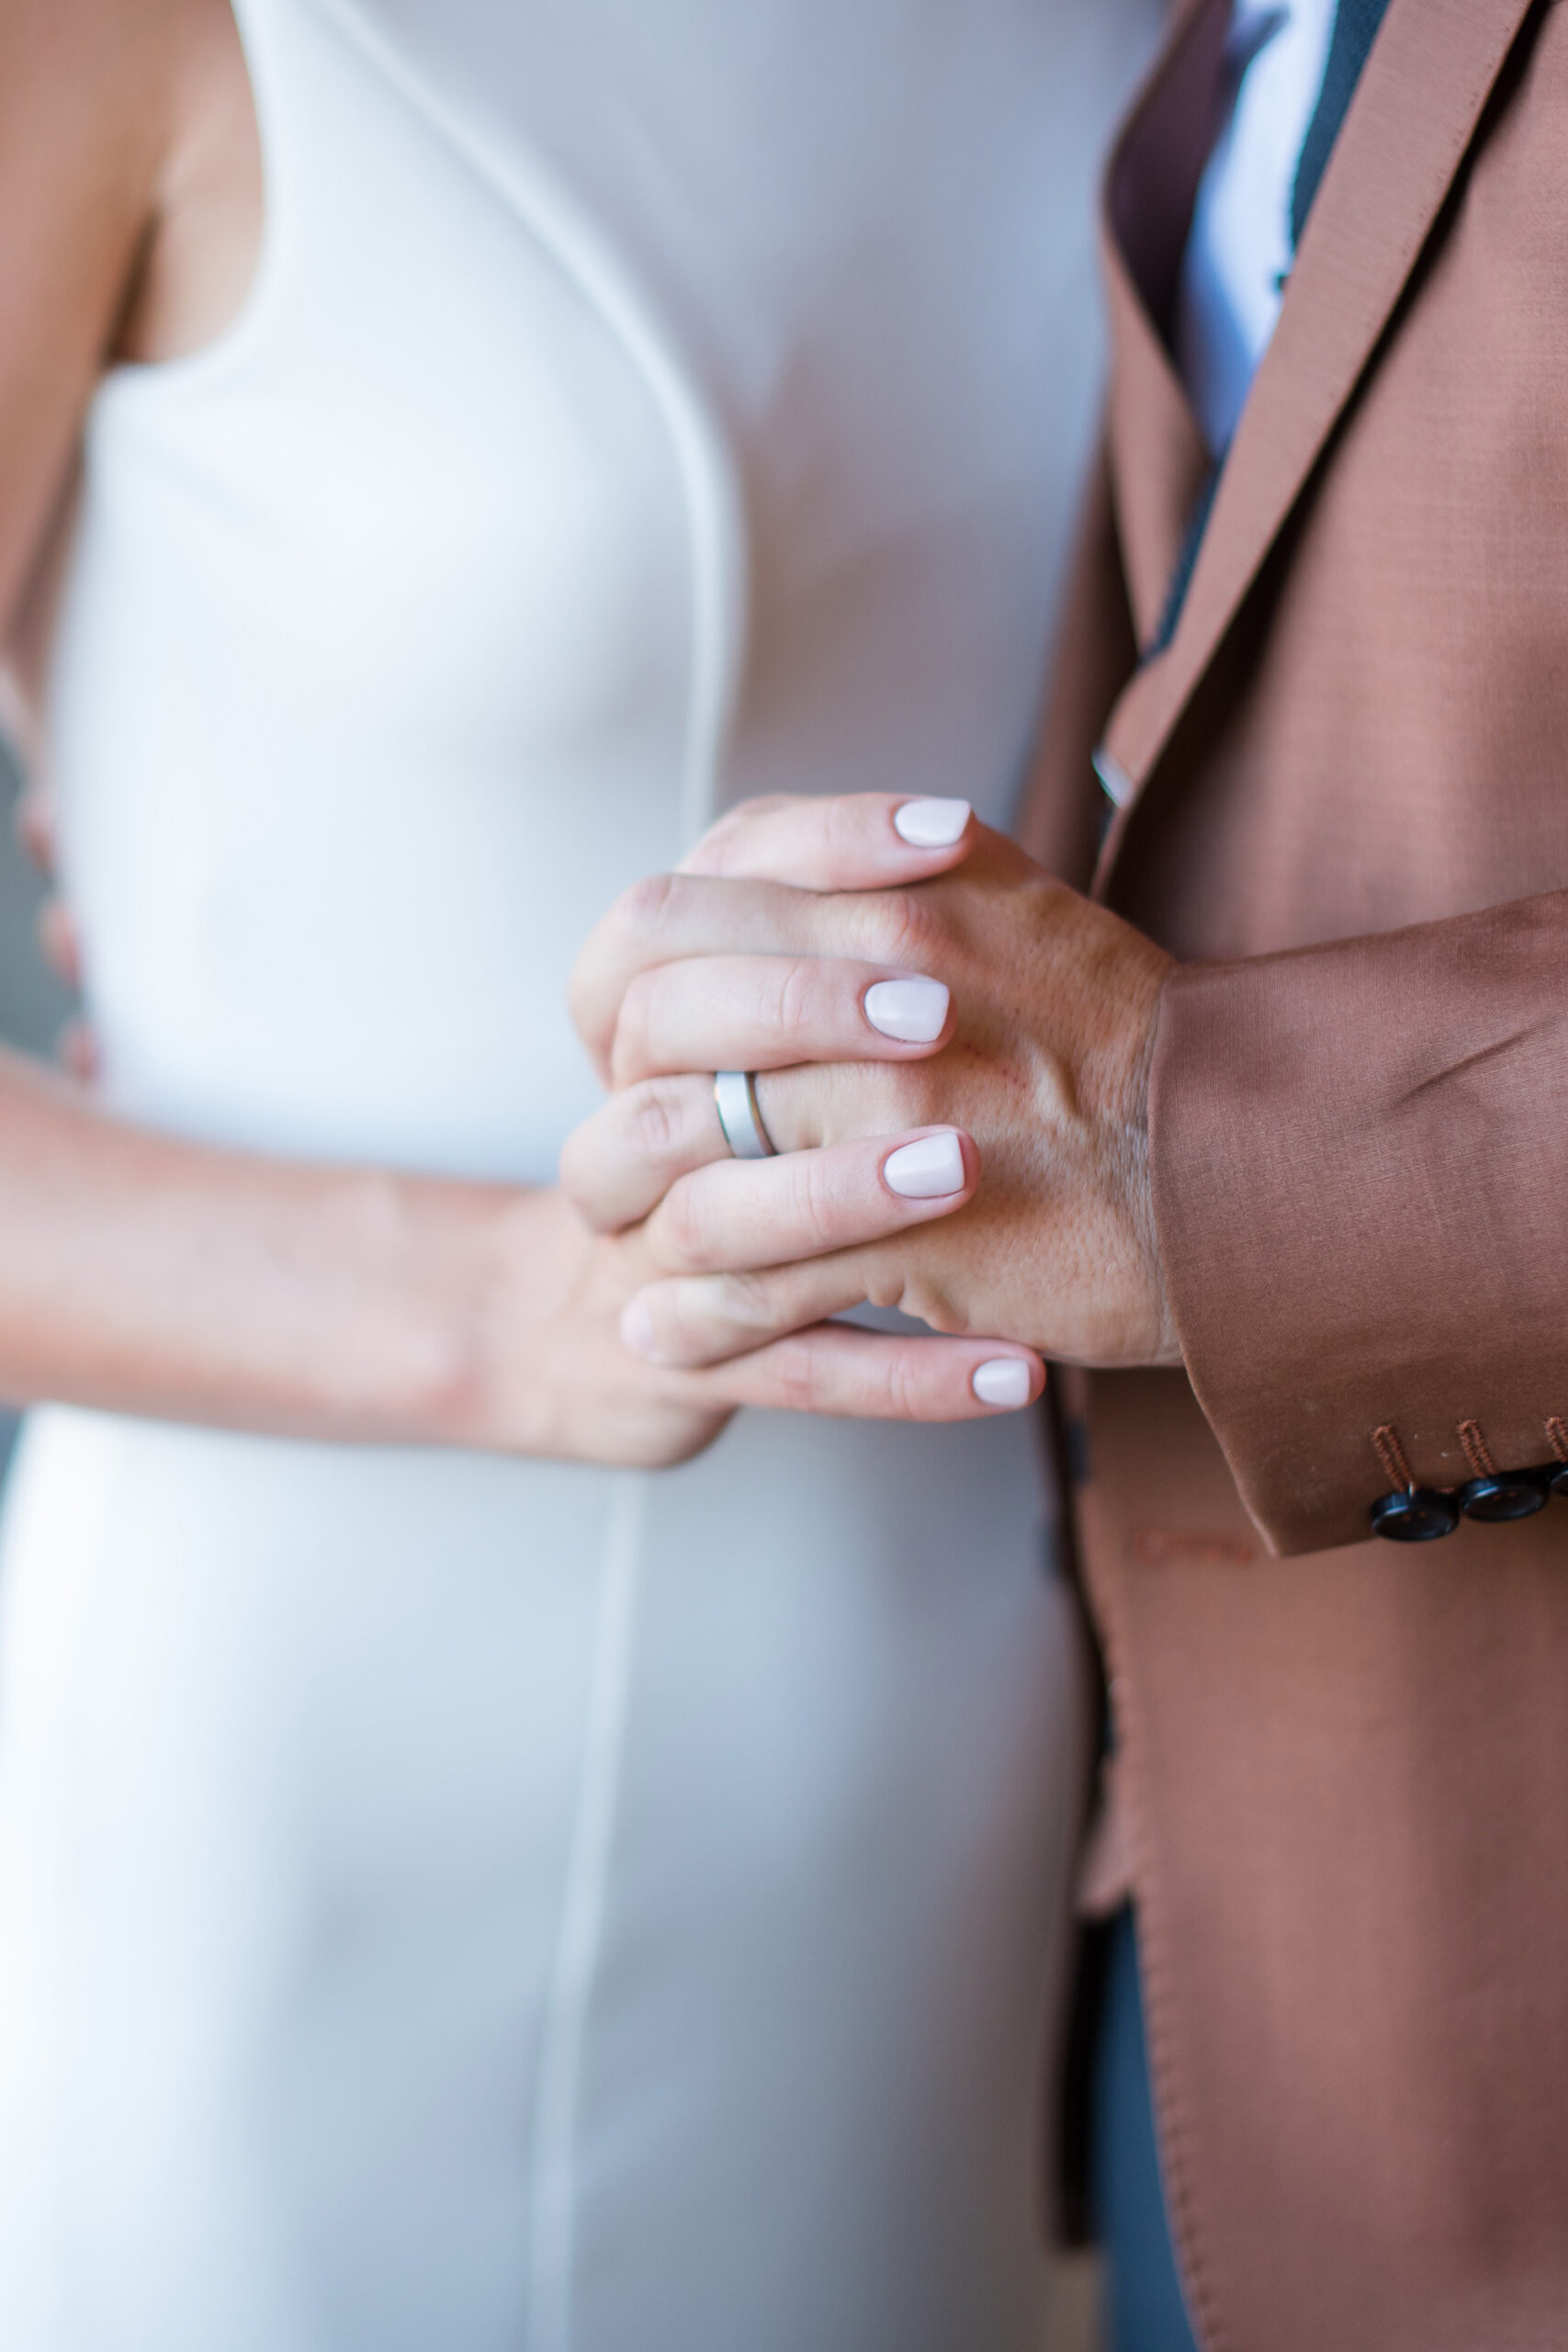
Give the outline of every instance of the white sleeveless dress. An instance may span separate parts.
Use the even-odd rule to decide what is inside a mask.
[[[1049,2341],[1037,2231],[1041,2066],[1085,1733],[1069,1610],[1053,1574],[1049,1504],[1027,1418],[936,1430],[742,1417],[704,1459],[670,1475],[248,1439],[51,1408],[29,1422],[5,1519],[0,1635],[0,2341],[8,2352],[1008,2352]],[[548,1183],[562,1137],[595,1099],[562,1001],[574,949],[617,889],[672,860],[717,804],[766,788],[965,792],[1003,819],[1023,761],[1097,369],[1088,223],[1091,155],[1151,28],[1144,0],[241,0],[267,185],[265,254],[241,320],[198,357],[112,375],[96,398],[48,712],[65,855],[112,1102],[144,1122],[255,1148]]]

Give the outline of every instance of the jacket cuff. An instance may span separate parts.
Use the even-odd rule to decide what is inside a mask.
[[[1288,1555],[1365,1540],[1371,1507],[1396,1483],[1456,1490],[1490,1463],[1504,1470],[1551,1462],[1568,1440],[1568,896],[1558,892],[1471,916],[1280,956],[1178,969],[1163,997],[1149,1102],[1154,1199],[1168,1290],[1191,1383],[1259,1531],[1275,1552]]]

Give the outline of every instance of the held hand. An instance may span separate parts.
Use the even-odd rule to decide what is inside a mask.
[[[670,1206],[619,1238],[592,1235],[559,1191],[475,1200],[475,1224],[461,1259],[469,1374],[458,1385],[458,1404],[441,1428],[423,1434],[511,1452],[637,1467],[665,1467],[703,1451],[742,1404],[856,1417],[945,1420],[978,1417],[1033,1402],[1043,1386],[1043,1366],[1023,1349],[958,1340],[933,1343],[837,1328],[792,1335],[711,1370],[671,1369],[644,1362],[622,1343],[621,1323],[628,1303],[643,1286],[685,1262],[682,1212]],[[782,1232],[797,1231],[786,1208],[776,1215]],[[751,1211],[738,1204],[741,1226]]]
[[[590,1223],[614,1232],[669,1197],[700,1258],[693,1271],[652,1283],[626,1323],[629,1340],[666,1364],[712,1363],[865,1300],[904,1307],[945,1332],[997,1331],[1068,1362],[1124,1364],[1179,1362],[1159,1264],[1148,1176],[1147,1086],[1159,996],[1171,959],[1119,919],[1060,885],[1003,837],[973,824],[933,868],[931,853],[904,851],[891,822],[901,804],[882,797],[775,804],[733,813],[678,875],[638,887],[599,926],[580,961],[572,993],[579,1029],[618,1091],[567,1146],[562,1181]],[[959,1137],[965,1183],[913,1218],[889,1206],[886,1161],[895,1140],[942,1127]],[[744,1167],[731,1161],[712,1104],[711,1070],[749,1068],[779,1159]],[[785,1244],[773,1207],[811,1189],[818,1253]],[[751,1209],[743,1233],[710,1212],[741,1184]]]

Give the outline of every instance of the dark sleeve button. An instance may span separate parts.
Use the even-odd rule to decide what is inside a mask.
[[[1551,1493],[1560,1498],[1568,1498],[1568,1462],[1550,1464],[1544,1475]]]
[[[1467,1518],[1485,1523],[1517,1521],[1534,1514],[1547,1504],[1549,1489],[1545,1476],[1540,1471],[1528,1470],[1490,1475],[1472,1479],[1459,1491],[1459,1505]]]
[[[1424,1543],[1453,1533],[1459,1523],[1459,1507],[1455,1497],[1434,1489],[1417,1487],[1388,1493],[1371,1506],[1370,1517],[1373,1533],[1387,1540],[1403,1543]]]

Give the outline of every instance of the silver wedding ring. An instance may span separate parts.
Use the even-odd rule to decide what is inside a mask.
[[[765,1129],[758,1105],[753,1075],[745,1071],[728,1070],[716,1073],[714,1080],[714,1098],[721,1126],[734,1158],[743,1160],[754,1160],[775,1155],[775,1148]]]

